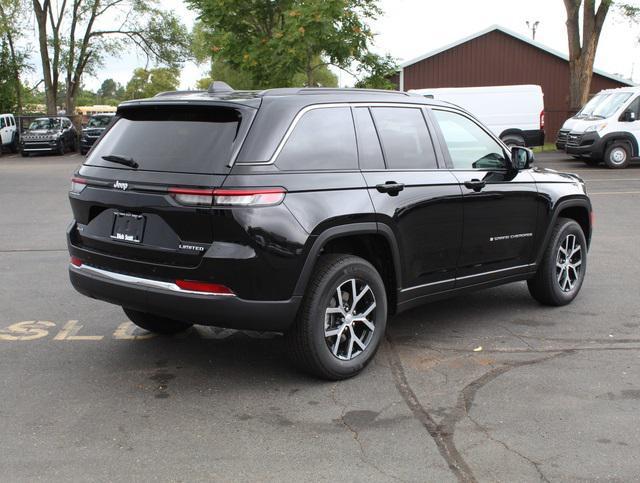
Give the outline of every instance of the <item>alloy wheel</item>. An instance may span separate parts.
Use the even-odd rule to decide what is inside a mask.
[[[563,292],[568,292],[572,291],[580,279],[581,275],[582,255],[582,247],[574,234],[568,234],[559,246],[556,261],[556,275],[558,284]]]
[[[370,286],[362,280],[353,278],[340,283],[331,298],[325,312],[324,331],[325,341],[333,356],[341,360],[348,361],[352,360],[362,353],[372,340],[375,329],[375,317],[376,301],[375,296]]]

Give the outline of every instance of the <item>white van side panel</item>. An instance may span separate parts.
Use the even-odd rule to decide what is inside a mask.
[[[532,85],[518,85],[516,86],[502,86],[458,88],[418,89],[410,92],[431,96],[435,99],[452,103],[461,107],[472,113],[498,136],[508,129],[518,129],[523,131],[540,130],[540,115],[544,108],[543,92],[540,86]]]

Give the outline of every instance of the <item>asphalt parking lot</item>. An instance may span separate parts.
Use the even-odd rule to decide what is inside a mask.
[[[578,173],[586,179],[595,209],[595,229],[586,281],[575,303],[561,308],[541,307],[531,298],[522,282],[428,305],[397,316],[390,324],[388,338],[372,365],[359,377],[335,384],[310,379],[290,368],[280,336],[200,327],[175,338],[153,337],[133,327],[119,308],[78,295],[68,283],[65,229],[71,217],[66,195],[71,174],[83,158],[78,155],[27,158],[4,154],[0,159],[0,400],[0,478],[4,481],[111,481],[124,480],[203,481],[297,481],[301,480],[386,481],[637,481],[640,477],[640,274],[638,206],[640,199],[640,164],[623,171],[589,167],[557,154],[539,154],[537,165]]]

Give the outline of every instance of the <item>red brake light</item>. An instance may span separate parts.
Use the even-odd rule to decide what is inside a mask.
[[[545,124],[545,113],[543,109],[540,114],[540,130],[544,130]]]
[[[219,295],[235,295],[228,287],[220,284],[194,281],[190,280],[176,280],[175,284],[182,289],[190,291],[197,292],[211,293]]]
[[[177,188],[170,188],[169,192],[176,200],[180,204],[191,206],[266,206],[278,204],[284,199],[286,192],[284,188],[278,187],[274,188],[225,189],[199,189]]]
[[[70,263],[75,266],[78,267],[82,266],[83,263],[82,260],[77,257],[73,256],[71,256],[70,259]]]

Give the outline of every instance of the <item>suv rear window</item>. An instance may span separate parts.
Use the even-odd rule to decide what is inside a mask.
[[[123,165],[104,160],[103,156],[116,155],[132,159],[139,165],[138,170],[206,174],[226,172],[241,121],[241,114],[237,109],[223,107],[177,106],[156,106],[150,107],[125,109],[118,113],[118,119],[106,133],[87,160],[85,165],[118,168]]]
[[[358,169],[356,141],[352,116],[350,107],[336,107],[334,108],[316,108],[304,114],[300,119],[276,160],[277,167],[282,170],[301,170]]]

